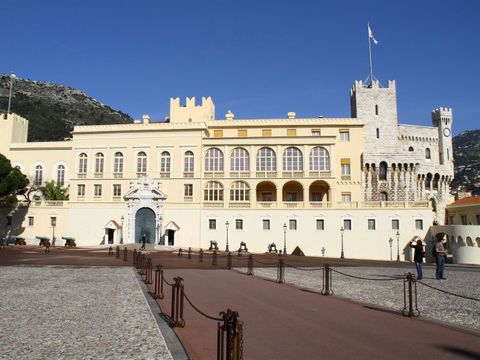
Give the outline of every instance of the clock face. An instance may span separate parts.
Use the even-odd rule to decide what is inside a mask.
[[[443,132],[444,136],[449,137],[450,135],[450,129],[446,128],[443,130]]]

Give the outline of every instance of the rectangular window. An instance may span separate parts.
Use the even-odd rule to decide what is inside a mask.
[[[215,230],[216,228],[216,219],[210,219],[208,220],[209,222],[209,229],[211,230]]]
[[[78,184],[77,187],[77,196],[81,197],[85,196],[85,184]]]
[[[423,219],[416,219],[415,222],[415,229],[418,230],[423,230]]]
[[[113,196],[118,197],[122,196],[121,195],[121,185],[119,184],[114,184],[113,187]]]
[[[341,176],[350,176],[351,174],[350,163],[350,159],[348,158],[342,158],[341,161]]]
[[[351,193],[343,192],[342,191],[341,196],[342,202],[345,203],[351,202]]]
[[[452,225],[454,224],[454,216],[450,216],[449,219],[449,224]]]
[[[321,136],[321,130],[317,129],[312,129],[312,136]]]
[[[378,140],[380,137],[380,130],[378,127],[376,130],[376,136]]]
[[[94,184],[94,196],[97,197],[101,197],[102,195],[102,185],[100,184]]]
[[[316,230],[324,230],[324,224],[325,226],[324,220],[325,219],[316,219]]]
[[[477,214],[476,217],[476,224],[479,225],[480,225],[480,215]]]
[[[348,129],[340,129],[340,141],[346,142],[350,141],[350,134]]]
[[[287,136],[296,136],[296,129],[287,129]]]
[[[400,229],[399,220],[400,219],[392,219],[391,224],[392,222],[392,230],[398,230]]]
[[[289,230],[297,230],[297,220],[295,219],[289,219]]]
[[[28,226],[34,226],[34,218],[33,216],[29,216],[28,219]]]
[[[376,230],[376,223],[375,219],[368,219],[368,230]]]
[[[263,230],[270,230],[270,219],[263,219],[262,222],[262,226]]]
[[[13,217],[12,215],[8,215],[7,218],[7,226],[12,226],[13,221]]]
[[[343,226],[344,230],[349,231],[352,229],[352,220],[350,219],[344,219],[343,222]]]
[[[272,136],[272,130],[270,129],[262,129],[262,136],[264,137],[268,137]]]
[[[247,135],[247,130],[245,129],[239,129],[238,132],[238,137],[246,137]]]
[[[214,130],[214,136],[215,138],[219,138],[223,137],[223,130]]]
[[[462,225],[467,225],[467,217],[466,215],[462,215],[461,217],[461,221]]]
[[[184,184],[184,196],[188,197],[192,197],[193,195],[193,184]]]
[[[243,219],[235,219],[235,229],[238,230],[243,230]]]

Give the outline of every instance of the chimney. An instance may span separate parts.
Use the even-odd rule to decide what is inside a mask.
[[[294,112],[288,112],[287,117],[288,115],[288,119],[295,119],[296,117],[296,113]]]
[[[143,115],[143,124],[149,124],[150,120],[150,116],[148,115]]]
[[[228,110],[227,114],[225,116],[227,121],[228,120],[233,120],[234,118],[234,112],[233,114],[231,110]]]

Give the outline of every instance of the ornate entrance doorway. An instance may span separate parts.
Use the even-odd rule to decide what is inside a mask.
[[[155,219],[155,215],[154,211],[145,207],[138,210],[135,216],[135,243],[141,243],[144,235],[147,243],[155,243],[156,238],[155,233],[155,223],[156,223]]]

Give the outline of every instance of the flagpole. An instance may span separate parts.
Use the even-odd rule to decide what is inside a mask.
[[[371,40],[369,22],[368,25],[368,30],[369,28],[368,37],[369,58],[370,74],[370,78],[371,86],[373,86],[373,67],[371,49]]]

